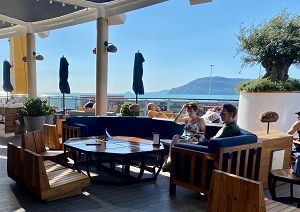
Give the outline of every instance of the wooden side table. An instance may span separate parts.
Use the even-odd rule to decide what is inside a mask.
[[[300,198],[297,198],[293,196],[293,184],[300,185],[300,178],[293,174],[293,170],[291,169],[280,169],[278,170],[272,170],[269,172],[268,181],[269,189],[272,199],[277,201],[285,203],[289,202],[293,203],[294,202],[298,203],[298,209],[300,206]],[[277,181],[281,181],[283,182],[290,183],[290,197],[277,197],[276,194],[276,183]]]
[[[272,161],[272,157],[273,151],[284,150],[285,150],[284,157],[283,165],[283,169],[287,169],[290,168],[291,162],[291,153],[293,138],[292,136],[286,133],[276,130],[270,130],[269,134],[266,133],[266,130],[262,131],[258,131],[252,132],[257,135],[259,140],[262,142],[262,149],[260,167],[259,175],[259,179],[263,184],[265,190],[268,186],[268,176],[269,172],[271,169]]]

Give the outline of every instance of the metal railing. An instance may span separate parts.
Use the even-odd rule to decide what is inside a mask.
[[[205,107],[217,106],[221,106],[226,103],[230,103],[238,107],[238,100],[226,99],[219,99],[203,98],[199,99],[195,98],[188,98],[188,94],[186,98],[161,98],[157,97],[149,98],[145,98],[143,97],[138,99],[138,103],[141,109],[141,115],[146,115],[147,109],[147,104],[151,102],[160,107],[163,111],[178,112],[181,108],[183,104],[193,101],[197,102],[200,110],[205,109]],[[93,99],[96,97],[92,95],[89,96],[85,95],[79,96],[65,96],[65,109],[69,111],[72,110],[77,110],[84,106],[85,103],[89,101],[89,99]],[[123,96],[113,95],[115,96],[108,96],[108,101],[107,110],[112,112],[119,113],[122,104],[126,102],[135,102],[135,98],[126,98]],[[49,106],[55,106],[59,110],[63,110],[63,103],[62,96],[55,96],[51,95],[47,96],[44,95],[39,98],[46,99]],[[21,103],[25,101],[27,97],[23,95],[13,95],[14,102]],[[0,103],[5,105],[6,101],[6,96],[0,96]]]

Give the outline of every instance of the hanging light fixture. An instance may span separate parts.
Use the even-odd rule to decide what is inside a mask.
[[[44,60],[44,57],[40,54],[38,54],[34,51],[33,53],[34,59],[40,61]],[[27,56],[23,56],[25,57],[22,57],[22,60],[25,62],[29,61],[27,60]]]

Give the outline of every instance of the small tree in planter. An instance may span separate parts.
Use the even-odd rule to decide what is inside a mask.
[[[293,64],[299,65],[300,61],[300,16],[293,16],[283,11],[283,12],[270,20],[270,21],[260,25],[250,27],[249,29],[241,28],[238,37],[240,47],[239,45],[238,53],[244,53],[242,57],[243,65],[249,65],[260,64],[265,68],[266,72],[262,78],[267,78],[274,82],[283,82],[289,79],[288,73],[289,67]]]
[[[260,25],[250,27],[249,29],[241,28],[239,35],[238,34],[239,46],[238,53],[242,54],[242,58],[243,66],[248,65],[260,64],[265,68],[266,72],[262,79],[254,80],[241,83],[237,88],[238,91],[245,91],[240,93],[238,116],[238,123],[241,127],[252,131],[261,130],[265,128],[258,118],[261,113],[268,111],[276,111],[279,115],[279,121],[273,125],[274,128],[283,131],[287,131],[293,122],[293,111],[300,107],[299,96],[300,92],[289,92],[292,91],[300,91],[300,85],[299,80],[289,79],[288,72],[289,68],[292,64],[299,65],[300,61],[300,17],[289,14],[284,11],[267,22]]]
[[[28,131],[42,130],[43,126],[45,122],[45,117],[49,115],[53,115],[54,114],[52,110],[47,104],[45,100],[42,100],[38,98],[36,99],[31,98],[27,100],[19,110],[19,115],[23,117],[24,118],[25,128]]]

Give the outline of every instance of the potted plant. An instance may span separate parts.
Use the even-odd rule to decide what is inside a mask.
[[[139,110],[140,108],[138,104],[129,102],[126,102],[121,105],[120,112],[122,116],[139,116]]]
[[[267,22],[259,25],[254,25],[248,29],[242,27],[238,36],[239,44],[238,53],[242,54],[242,58],[243,66],[259,64],[265,69],[265,73],[261,79],[255,80],[238,85],[237,89],[240,93],[238,119],[238,124],[242,127],[251,130],[265,129],[263,124],[259,122],[258,118],[260,114],[266,111],[276,111],[279,115],[279,120],[274,127],[285,132],[293,122],[293,111],[300,108],[300,103],[298,100],[300,97],[300,84],[298,80],[290,79],[288,73],[289,69],[292,64],[299,65],[300,61],[300,17],[289,14],[284,11]]]
[[[45,123],[48,124],[53,124],[53,121],[54,117],[53,117],[56,111],[55,109],[49,106],[45,103],[45,105],[46,109],[45,107],[46,112]]]
[[[53,112],[47,104],[45,100],[42,100],[38,98],[35,99],[31,98],[27,99],[23,105],[19,110],[19,115],[23,117],[26,131],[31,131],[42,130],[45,123],[45,119],[47,115],[48,115]]]

